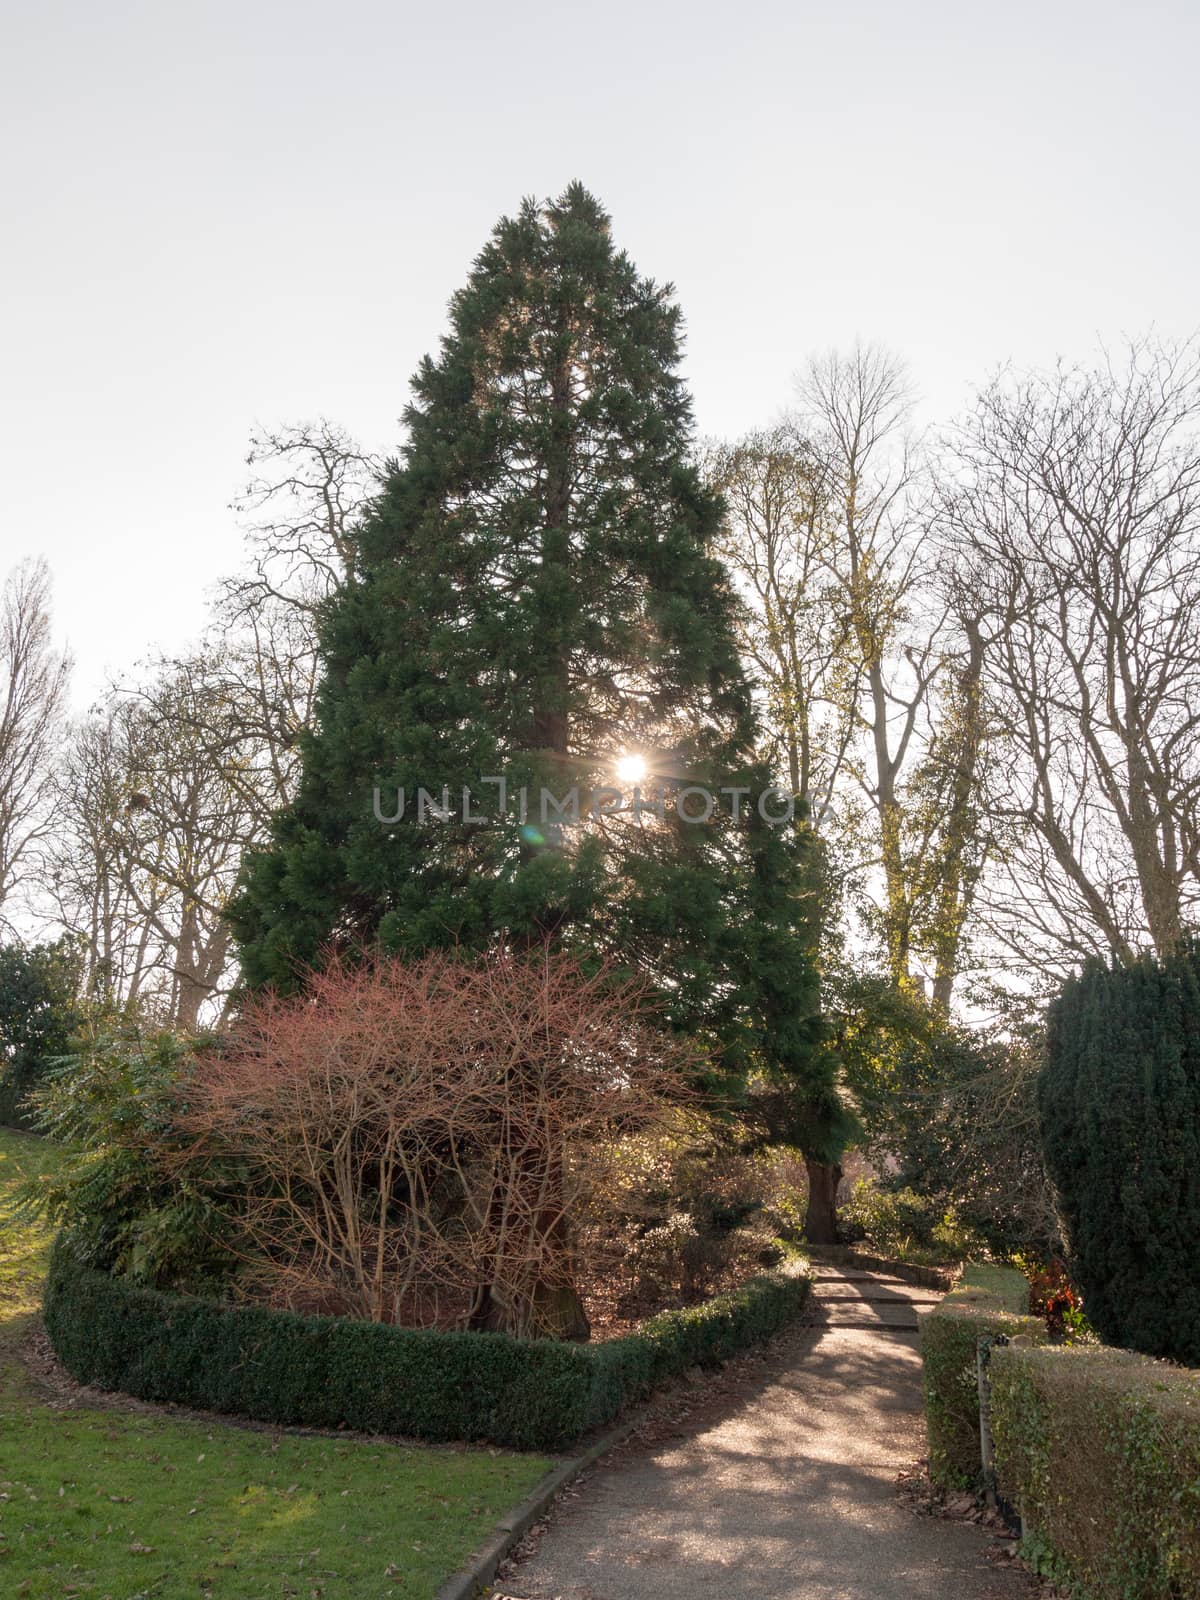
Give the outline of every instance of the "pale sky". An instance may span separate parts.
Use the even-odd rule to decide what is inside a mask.
[[[77,703],[157,644],[177,649],[201,628],[206,588],[238,562],[239,537],[230,511],[251,427],[329,415],[378,450],[394,447],[409,374],[443,329],[446,303],[499,214],[581,178],[612,211],[616,235],[645,273],[676,282],[688,324],[687,363],[701,432],[730,434],[770,420],[790,401],[793,376],[813,351],[881,337],[910,362],[930,422],[948,415],[1000,360],[1039,365],[1154,326],[1169,337],[1200,327],[1198,186],[1200,9],[1192,5],[755,1],[737,3],[426,5],[368,3],[4,0],[0,66],[0,153],[4,198],[0,451],[4,493],[0,569],[26,554],[45,553],[56,577],[56,623],[77,657]]]

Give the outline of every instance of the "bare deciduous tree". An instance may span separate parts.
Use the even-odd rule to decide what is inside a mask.
[[[940,662],[937,642],[940,620],[913,617],[927,591],[921,523],[914,514],[916,474],[908,432],[912,395],[904,365],[882,347],[858,344],[846,355],[832,352],[812,362],[800,386],[801,422],[824,461],[835,534],[835,557],[830,563],[836,604],[844,620],[852,669],[855,714],[865,737],[856,774],[875,814],[883,891],[880,919],[892,978],[903,987],[910,985],[915,913],[911,876],[905,861],[903,776]]]
[[[116,689],[74,734],[59,781],[58,826],[45,877],[63,924],[86,940],[93,988],[116,1003],[144,1002],[174,1025],[187,1030],[221,1012],[234,977],[231,935],[222,915],[246,846],[258,837],[271,812],[274,784],[270,753],[230,721],[229,663],[219,651],[157,664],[137,689]]]
[[[251,571],[224,584],[225,594],[255,608],[270,599],[296,609],[313,611],[344,582],[355,562],[358,523],[379,479],[384,462],[364,450],[338,425],[322,418],[313,424],[295,424],[253,435],[246,461],[254,474],[232,508],[245,520],[251,559]]]
[[[383,468],[381,459],[363,451],[340,427],[322,418],[318,423],[293,425],[253,437],[247,462],[255,474],[233,506],[246,525],[249,570],[223,581],[217,599],[217,627],[228,678],[228,705],[224,721],[230,741],[252,745],[271,775],[273,809],[290,799],[299,769],[299,734],[311,725],[320,670],[318,633],[321,607],[350,577],[356,556],[358,525]]]
[[[903,857],[912,909],[913,947],[928,972],[932,1004],[944,1016],[949,1014],[956,980],[969,962],[969,935],[979,883],[993,847],[992,829],[980,796],[992,756],[982,698],[983,639],[974,621],[966,617],[956,633],[944,625],[939,647],[940,667],[927,706],[921,753],[908,780]]]
[[[321,606],[353,569],[357,524],[380,466],[333,424],[322,422],[255,436],[247,459],[255,474],[236,507],[247,519],[249,570],[220,586],[214,624],[196,655],[152,664],[143,682],[120,686],[71,736],[55,785],[58,822],[43,870],[43,883],[63,925],[85,936],[92,988],[116,1003],[143,1002],[183,1028],[221,1008],[232,980],[232,949],[222,912],[246,846],[262,836],[274,811],[291,797],[299,767],[301,734],[311,725],[319,670],[318,626]]]
[[[79,937],[85,960],[85,991],[108,1005],[149,1005],[164,1010],[169,996],[168,955],[153,931],[163,915],[170,888],[159,880],[139,876],[122,844],[127,810],[134,792],[120,707],[111,701],[98,707],[68,732],[64,751],[56,772],[53,801],[55,825],[47,840],[41,868],[41,885],[59,925]]]
[[[859,345],[846,356],[832,353],[812,363],[801,386],[799,414],[775,430],[708,453],[707,470],[726,496],[729,517],[723,552],[748,608],[743,642],[759,682],[770,729],[794,790],[807,795],[814,824],[825,836],[836,875],[847,883],[881,933],[891,977],[902,988],[916,987],[919,973],[931,981],[933,1002],[945,1012],[961,964],[967,921],[985,851],[976,802],[981,754],[978,639],[956,626],[936,571],[929,539],[922,470],[908,435],[909,389],[903,365],[881,348]]]
[[[1040,957],[1060,968],[1088,952],[1114,952],[1124,961],[1148,943],[1163,954],[1193,918],[1200,893],[1200,346],[1169,348],[1144,341],[1095,367],[993,381],[957,434],[958,480],[943,498],[942,525],[958,556],[958,609],[983,638],[982,679],[986,718],[1006,755],[991,768],[990,806],[1003,847],[988,893],[994,931],[1023,964]]]
[[[843,778],[855,736],[858,668],[848,649],[850,620],[837,600],[835,528],[832,522],[827,466],[793,425],[787,424],[708,450],[705,473],[726,499],[727,519],[719,550],[746,601],[741,642],[760,689],[778,764],[787,774],[791,791],[805,800],[813,827],[821,829]]]
[[[58,733],[64,711],[70,668],[69,657],[53,648],[50,632],[50,573],[45,561],[22,562],[8,577],[0,597],[0,915],[27,873],[33,849],[50,824],[47,802]]]

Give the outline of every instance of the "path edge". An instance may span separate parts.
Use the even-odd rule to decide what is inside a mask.
[[[433,1600],[472,1600],[478,1591],[490,1584],[502,1562],[519,1540],[568,1484],[628,1437],[637,1424],[632,1418],[604,1435],[580,1455],[566,1460],[550,1470],[519,1505],[499,1522],[485,1543],[473,1554],[468,1565],[449,1577],[435,1593]]]

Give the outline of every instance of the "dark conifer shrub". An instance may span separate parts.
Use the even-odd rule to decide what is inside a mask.
[[[1083,1290],[1086,1315],[1107,1342],[1200,1365],[1200,944],[1189,940],[1164,962],[1147,955],[1128,968],[1091,961],[1066,986],[1050,1013],[1046,1060],[1039,1086],[1042,1137],[1048,1169],[1057,1191],[1074,1272]]]

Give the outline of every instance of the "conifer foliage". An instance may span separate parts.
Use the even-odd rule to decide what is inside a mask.
[[[450,308],[450,331],[414,376],[403,457],[390,468],[359,536],[355,571],[327,608],[321,643],[326,668],[295,802],[278,817],[270,845],[247,862],[233,912],[248,983],[289,990],[333,951],[416,958],[429,950],[562,949],[581,962],[635,975],[656,993],[665,1023],[704,1041],[728,1088],[756,1074],[781,1086],[811,1158],[836,1159],[843,1124],[818,1019],[810,842],[804,825],[772,823],[761,803],[773,780],[757,753],[759,730],[735,638],[735,601],[712,549],[724,508],[693,466],[690,402],[679,375],[680,315],[669,289],[644,278],[612,241],[608,215],[576,184],[555,201],[501,220]],[[587,1320],[559,1296],[562,1334],[584,1337]],[[485,1293],[472,1326],[499,1326]],[[630,761],[645,769],[632,795]]]
[[[286,989],[331,946],[413,955],[432,948],[555,943],[653,979],[675,1025],[708,1033],[728,1062],[764,1059],[804,1095],[809,1125],[832,1148],[837,1111],[819,1038],[807,830],[764,822],[756,801],[773,779],[756,754],[758,727],[734,638],[734,600],[711,546],[724,510],[691,463],[691,404],[679,375],[680,315],[669,288],[645,279],[613,242],[608,217],[591,194],[574,184],[553,204],[528,203],[499,223],[450,309],[450,331],[414,377],[403,458],[391,466],[361,533],[356,572],[329,606],[322,635],[326,672],[296,801],[278,817],[270,845],[249,860],[233,910],[248,983]],[[620,761],[643,758],[642,809],[608,810],[602,790],[621,787]],[[543,787],[557,800],[578,787],[580,823],[538,809]],[[718,800],[707,823],[683,820],[707,804],[686,787],[707,786]]]
[[[1050,1012],[1046,1061],[1039,1084],[1042,1133],[1047,1165],[1058,1194],[1074,1270],[1083,1290],[1086,1315],[1107,1342],[1200,1365],[1200,986],[1200,943],[1187,941],[1161,963],[1148,954],[1125,968],[1092,961],[1066,987]]]

